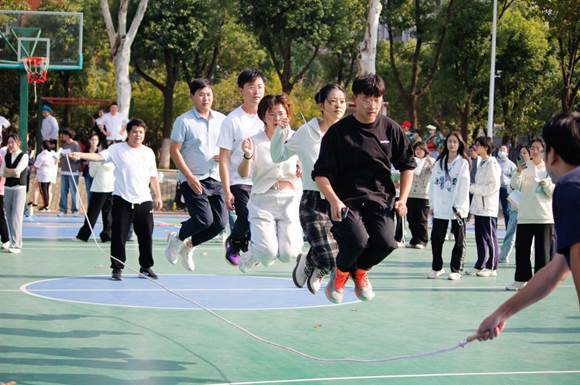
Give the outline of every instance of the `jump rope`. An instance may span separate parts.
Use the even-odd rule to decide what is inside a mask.
[[[116,261],[132,272],[137,274],[140,278],[144,278],[161,289],[203,310],[209,314],[243,333],[244,334],[262,343],[284,351],[289,352],[309,360],[326,363],[341,363],[345,362],[356,363],[381,363],[408,360],[437,355],[453,351],[464,347],[469,343],[477,340],[477,335],[472,335],[452,346],[446,347],[431,351],[412,354],[370,359],[356,358],[352,357],[336,358],[332,358],[322,357],[305,353],[299,350],[270,340],[256,334],[244,327],[228,319],[202,304],[193,299],[188,298],[174,290],[164,285],[157,280],[152,279],[113,256],[109,253],[102,249],[97,240],[93,227],[90,223],[86,210],[81,199],[79,199],[80,205],[84,212],[84,216],[90,229],[93,240],[98,249],[103,255]],[[70,170],[71,166],[68,152],[65,157]],[[78,185],[73,177],[73,183],[78,195],[79,193]]]

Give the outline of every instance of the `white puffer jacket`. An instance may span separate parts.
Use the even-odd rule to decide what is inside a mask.
[[[498,162],[493,156],[488,159],[481,161],[478,167],[474,183],[470,186],[470,191],[473,195],[470,209],[470,213],[477,216],[494,217],[498,217],[499,203],[499,193],[500,187],[501,169]]]

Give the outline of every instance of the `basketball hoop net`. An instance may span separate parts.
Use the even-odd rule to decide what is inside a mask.
[[[48,57],[29,56],[22,59],[23,64],[28,76],[28,83],[33,84],[34,88],[34,101],[36,102],[37,98],[36,91],[36,84],[46,82],[47,75],[49,63]]]

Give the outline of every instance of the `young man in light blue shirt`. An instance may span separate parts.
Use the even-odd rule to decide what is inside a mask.
[[[170,155],[179,171],[178,178],[183,198],[190,216],[188,220],[184,221],[179,232],[170,233],[165,253],[170,263],[175,264],[180,258],[183,266],[188,270],[193,271],[195,267],[193,253],[196,246],[213,238],[224,230],[226,222],[226,208],[218,169],[219,155],[219,149],[217,143],[224,115],[211,109],[213,101],[213,92],[209,81],[205,79],[194,79],[190,85],[190,92],[193,104],[193,108],[178,117],[174,123],[171,135]]]

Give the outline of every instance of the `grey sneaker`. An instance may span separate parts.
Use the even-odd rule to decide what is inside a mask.
[[[312,272],[308,278],[307,283],[308,290],[313,294],[317,294],[322,284],[322,280],[323,278],[327,273],[323,270],[318,268],[314,268]]]
[[[293,281],[295,285],[299,288],[303,288],[308,278],[312,272],[312,268],[307,260],[307,255],[299,254],[297,258],[296,264],[293,270],[292,275]]]
[[[240,262],[238,266],[238,267],[242,273],[247,273],[251,270],[258,266],[260,263],[252,257],[251,253],[247,252],[242,252],[241,256],[240,257]]]
[[[183,245],[183,241],[180,240],[176,232],[169,233],[167,238],[168,242],[165,251],[165,255],[168,261],[172,264],[176,264],[180,257],[180,251]]]

